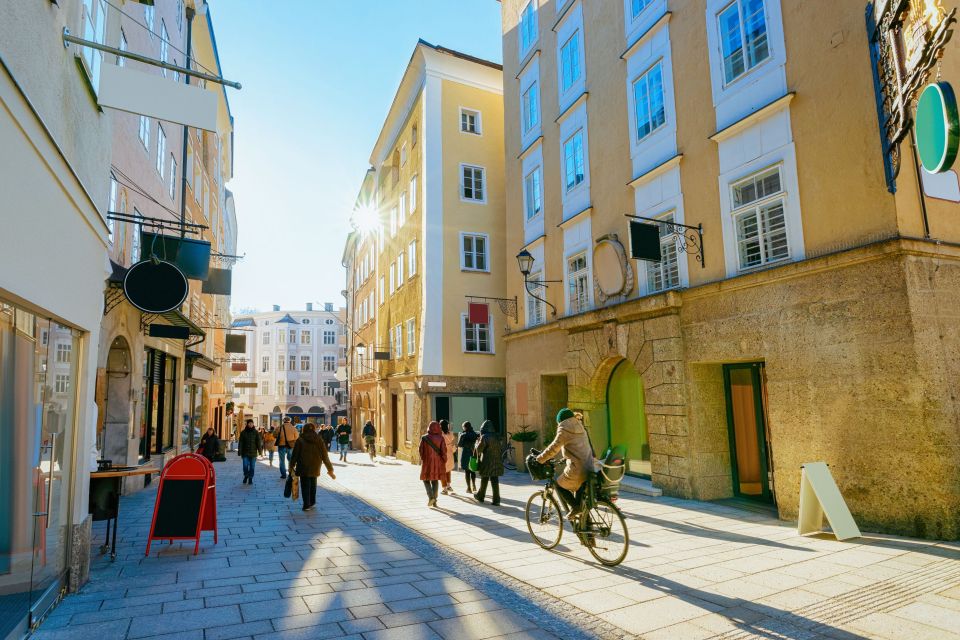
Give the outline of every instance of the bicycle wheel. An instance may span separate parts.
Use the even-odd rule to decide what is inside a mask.
[[[563,519],[562,512],[555,498],[544,490],[531,495],[527,502],[525,513],[526,521],[529,532],[536,543],[544,549],[552,549],[559,544],[563,531]]]
[[[591,554],[602,564],[606,566],[615,566],[621,563],[626,557],[629,546],[629,536],[624,516],[618,508],[607,500],[599,500],[589,511],[586,530],[584,534],[588,539],[587,547]]]
[[[502,454],[502,462],[504,467],[509,470],[514,471],[516,470],[516,466],[513,454],[513,447],[505,449]]]

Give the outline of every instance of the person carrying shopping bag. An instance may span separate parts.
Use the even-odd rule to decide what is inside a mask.
[[[280,467],[280,478],[286,478],[287,466],[289,462],[293,447],[298,439],[299,433],[289,417],[285,417],[278,431],[277,440],[277,445],[280,459],[279,463]]]
[[[467,486],[467,492],[473,494],[477,492],[476,481],[477,473],[471,469],[470,462],[474,455],[475,446],[479,436],[475,431],[472,425],[469,421],[462,422],[462,429],[457,444],[458,449],[461,451],[460,458]]]
[[[312,423],[307,423],[303,428],[303,432],[294,446],[290,462],[291,475],[295,474],[299,480],[301,494],[303,505],[302,511],[309,511],[315,509],[316,501],[317,480],[321,472],[321,464],[326,467],[329,476],[335,480],[335,473],[325,445],[323,441],[316,432],[316,426]]]
[[[480,490],[474,494],[474,498],[480,503],[484,502],[488,481],[492,486],[492,506],[500,506],[499,483],[499,477],[503,475],[505,471],[502,459],[502,446],[495,428],[489,419],[482,423],[480,434],[480,438],[475,447],[475,454],[478,459],[478,473],[481,477]]]

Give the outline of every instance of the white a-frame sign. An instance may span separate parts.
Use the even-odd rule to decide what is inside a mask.
[[[799,503],[798,534],[803,535],[821,531],[825,514],[836,539],[843,540],[860,537],[861,533],[854,520],[825,462],[815,462],[801,464],[801,479]]]

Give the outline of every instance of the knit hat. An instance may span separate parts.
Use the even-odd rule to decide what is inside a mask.
[[[563,408],[557,413],[556,420],[558,424],[566,420],[574,417],[573,411],[568,408]]]

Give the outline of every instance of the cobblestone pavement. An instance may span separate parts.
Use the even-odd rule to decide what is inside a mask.
[[[254,486],[242,486],[238,457],[217,464],[220,543],[205,533],[199,556],[192,556],[192,544],[155,545],[150,559],[143,556],[156,491],[151,488],[123,499],[117,561],[95,557],[90,582],[79,594],[68,596],[33,635],[36,639],[133,638],[209,640],[233,638],[470,639],[633,638],[682,640],[707,638],[948,640],[960,636],[960,545],[877,536],[840,544],[828,536],[799,537],[789,525],[765,516],[714,504],[621,495],[631,534],[630,554],[622,566],[607,570],[596,563],[568,531],[554,553],[536,548],[526,531],[522,507],[536,486],[520,473],[502,479],[502,506],[480,505],[464,497],[462,475],[454,480],[460,496],[441,496],[438,509],[428,509],[416,466],[389,459],[373,464],[356,452],[347,465],[336,463],[337,480],[322,478],[317,511],[302,514],[298,503],[282,499],[279,472],[260,463]],[[93,539],[102,539],[103,528],[96,526]]]

